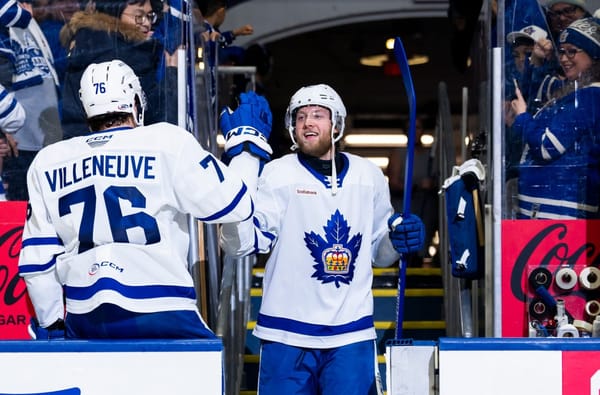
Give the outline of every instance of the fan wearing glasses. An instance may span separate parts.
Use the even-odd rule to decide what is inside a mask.
[[[152,9],[149,0],[142,3],[129,3],[121,15],[121,21],[126,23],[135,24],[139,30],[143,32],[149,38],[152,34],[152,26],[157,22],[158,16]]]
[[[167,86],[176,86],[176,67],[166,67],[166,72],[161,74],[168,80],[157,83],[159,67],[163,58],[164,48],[162,41],[153,36],[153,28],[162,11],[162,3],[158,0],[95,0],[95,9],[76,12],[61,32],[61,44],[70,51],[63,89],[63,124],[65,139],[76,136],[88,134],[85,114],[80,104],[79,93],[81,75],[89,64],[119,59],[131,67],[139,78],[148,103],[145,119],[146,125],[162,121],[174,122],[176,115],[172,109],[168,109],[167,103],[177,103],[175,89],[166,89]]]
[[[584,0],[550,0],[545,3],[546,9],[546,17],[553,37],[557,39],[559,34],[573,22],[579,19],[592,16],[587,10],[586,1]]]
[[[600,161],[598,155],[600,151],[600,25],[598,20],[593,18],[583,18],[572,23],[560,34],[558,48],[559,60],[566,79],[565,86],[558,97],[548,103],[534,115],[529,113],[521,93],[517,88],[517,98],[510,103],[516,116],[512,128],[522,137],[525,148],[519,168],[518,194],[519,208],[518,218],[562,219],[599,218],[600,194]]]

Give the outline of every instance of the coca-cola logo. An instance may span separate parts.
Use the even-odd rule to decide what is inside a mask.
[[[598,266],[598,256],[594,257],[596,254],[596,245],[592,242],[586,241],[581,244],[574,245],[572,239],[566,240],[568,233],[568,229],[565,223],[554,223],[541,230],[528,241],[517,256],[511,275],[511,280],[510,282],[512,294],[519,300],[525,301],[527,296],[528,291],[521,280],[527,276],[527,271],[535,267],[548,267],[549,265],[574,268],[578,264],[587,263],[587,259],[594,258],[590,265]]]
[[[507,274],[506,289],[511,294],[506,312],[506,334],[516,334],[517,322],[523,323],[521,336],[528,333],[528,324],[521,319],[526,316],[531,320],[544,322],[548,320],[552,321],[556,313],[554,307],[558,300],[563,300],[565,313],[570,320],[586,321],[591,324],[594,318],[592,311],[593,304],[600,300],[600,290],[589,282],[595,274],[590,275],[590,270],[598,268],[600,262],[598,253],[600,242],[599,221],[552,221],[528,221],[511,224],[502,230],[508,231],[505,252],[510,259],[503,262],[510,270]],[[565,273],[568,273],[569,283],[565,282]]]
[[[17,226],[10,228],[6,227],[1,229],[5,231],[0,236],[0,251],[4,252],[0,256],[0,295],[5,306],[10,306],[20,301],[26,294],[26,287],[23,280],[19,275],[14,263],[8,263],[7,260],[13,260],[18,259],[21,245],[23,226]]]

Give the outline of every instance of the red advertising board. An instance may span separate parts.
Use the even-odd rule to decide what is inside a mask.
[[[564,300],[566,312],[570,319],[590,324],[595,316],[589,314],[589,305],[594,305],[600,298],[600,279],[591,283],[582,277],[586,273],[594,273],[600,265],[599,255],[600,239],[600,220],[504,220],[502,226],[502,337],[517,337],[528,336],[528,325],[532,316],[537,318],[539,311],[535,306],[537,301],[543,307],[547,300]],[[542,289],[531,284],[534,276],[539,274],[548,275],[548,281],[544,283]],[[573,282],[558,281],[562,272],[570,273]]]
[[[600,394],[600,351],[563,351],[562,356],[562,373],[563,395]]]
[[[26,292],[25,282],[18,274],[18,261],[21,244],[22,233],[28,202],[16,201],[9,202],[0,202],[0,339],[29,339],[27,328],[33,310]]]

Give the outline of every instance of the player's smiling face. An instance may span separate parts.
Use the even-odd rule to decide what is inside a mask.
[[[295,118],[295,136],[298,147],[305,154],[322,159],[330,159],[332,142],[331,139],[331,131],[332,125],[330,111],[326,108],[320,106],[312,105],[302,107],[297,110]]]

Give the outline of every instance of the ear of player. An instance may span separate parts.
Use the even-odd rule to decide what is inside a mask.
[[[394,213],[388,220],[388,226],[390,230],[389,235],[390,239],[395,250],[401,254],[408,254],[416,252],[422,249],[424,244],[425,234],[424,224],[420,218],[413,214],[407,214],[403,216],[398,213]]]
[[[223,157],[224,162],[227,163],[234,157],[244,151],[252,153],[265,161],[269,161],[272,150],[268,142],[272,126],[272,114],[267,100],[254,92],[249,92],[240,94],[240,100],[239,105],[235,111],[228,107],[225,107],[220,114],[220,128],[226,140]]]

